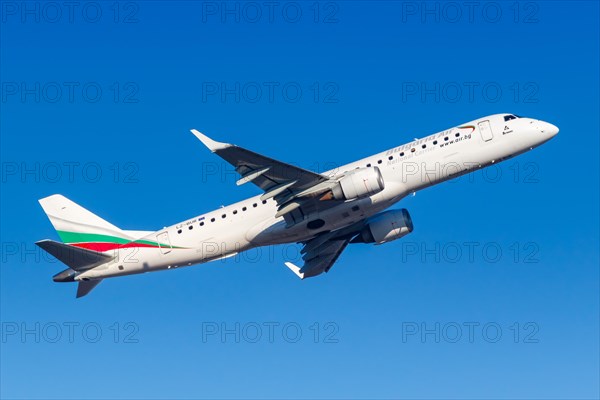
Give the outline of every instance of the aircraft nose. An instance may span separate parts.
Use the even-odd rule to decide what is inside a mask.
[[[559,130],[560,129],[556,126],[550,123],[543,121],[539,121],[539,128],[542,133],[549,136],[551,138],[558,134]]]

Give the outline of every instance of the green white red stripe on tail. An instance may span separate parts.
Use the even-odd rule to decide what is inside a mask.
[[[163,243],[144,239],[153,232],[137,231],[124,231],[61,195],[53,195],[40,200],[40,203],[64,244],[95,251],[104,252],[121,248],[181,248],[172,246],[168,243]]]
[[[101,234],[76,232],[60,231],[57,232],[64,243],[74,246],[91,250],[102,252],[108,251],[120,248],[174,248],[176,249],[181,247],[172,246],[169,244],[142,239],[132,240],[116,236]]]

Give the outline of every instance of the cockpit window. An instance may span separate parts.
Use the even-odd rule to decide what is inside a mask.
[[[510,121],[512,119],[522,118],[517,115],[512,114],[508,114],[504,116],[504,121],[507,122],[505,121]]]

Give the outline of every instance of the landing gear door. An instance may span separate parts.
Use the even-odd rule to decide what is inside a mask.
[[[169,237],[168,232],[164,232],[157,235],[157,242],[162,254],[168,254],[172,249],[172,245],[171,245]]]
[[[483,140],[487,142],[493,139],[493,135],[491,127],[489,120],[484,120],[486,121],[479,122],[478,125],[481,136]]]

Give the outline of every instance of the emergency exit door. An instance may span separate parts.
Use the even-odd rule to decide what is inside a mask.
[[[493,139],[493,134],[489,120],[484,120],[486,121],[479,122],[478,125],[481,136],[483,140],[487,142]]]
[[[164,232],[158,235],[157,236],[157,242],[162,254],[166,254],[170,252],[172,248],[169,237],[168,232]]]

